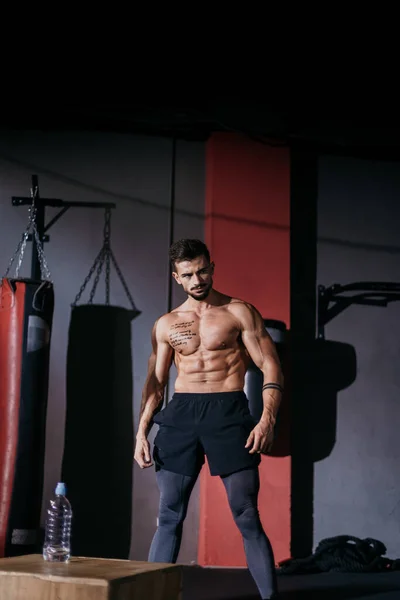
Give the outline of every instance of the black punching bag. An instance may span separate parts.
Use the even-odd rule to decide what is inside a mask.
[[[131,323],[135,311],[116,306],[88,304],[73,307],[70,322],[67,359],[67,385],[65,439],[62,467],[62,479],[66,484],[73,511],[71,550],[74,555],[107,558],[127,559],[130,551],[132,498],[132,478],[134,445],[133,434],[133,397],[131,335]]]

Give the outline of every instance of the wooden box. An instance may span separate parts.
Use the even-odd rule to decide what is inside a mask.
[[[103,559],[80,557],[72,557],[69,563],[51,563],[44,561],[41,555],[35,554],[18,557],[0,558],[0,600],[7,600],[182,600],[182,569],[179,565],[123,560]]]

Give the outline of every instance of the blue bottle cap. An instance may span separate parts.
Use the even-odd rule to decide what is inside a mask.
[[[60,482],[58,482],[56,487],[55,494],[58,495],[66,495],[66,487],[64,483]]]

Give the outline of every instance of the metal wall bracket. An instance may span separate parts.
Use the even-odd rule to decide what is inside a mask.
[[[318,285],[317,326],[317,337],[320,339],[325,339],[325,326],[328,323],[352,304],[386,307],[389,302],[400,300],[400,283],[384,282],[356,282],[348,285],[333,284],[329,288],[322,285]]]
[[[39,193],[38,175],[32,175],[32,191],[36,190],[35,205],[37,210],[36,215],[36,223],[39,239],[43,247],[43,242],[48,242],[50,238],[44,233],[49,230],[51,226],[61,218],[69,208],[108,208],[113,209],[117,207],[114,203],[100,202],[77,202],[65,201],[60,199],[42,198]],[[27,240],[33,242],[32,260],[31,269],[31,275],[32,279],[40,279],[40,266],[36,244],[36,240],[29,236]],[[32,196],[26,197],[12,196],[12,205],[16,207],[30,205],[32,204]],[[53,207],[62,209],[45,225],[45,207]]]

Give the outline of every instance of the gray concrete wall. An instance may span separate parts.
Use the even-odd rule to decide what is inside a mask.
[[[314,540],[317,544],[322,538],[344,534],[380,539],[386,546],[388,555],[394,558],[400,557],[400,484],[398,473],[400,454],[399,424],[400,420],[400,373],[399,366],[400,344],[400,302],[394,302],[385,308],[353,305],[326,326],[326,339],[349,343],[355,348],[357,359],[357,374],[353,385],[338,393],[336,443],[330,456],[315,464]],[[318,231],[318,284],[349,283],[360,281],[383,281],[400,282],[400,242],[399,233],[400,211],[400,165],[396,163],[382,163],[344,158],[322,157],[319,166]]]
[[[135,302],[142,313],[132,324],[134,389],[134,419],[136,428],[150,347],[150,332],[154,321],[167,310],[167,295],[171,161],[171,139],[113,134],[73,132],[0,132],[0,254],[2,275],[27,223],[27,209],[11,207],[11,196],[29,196],[32,174],[38,174],[41,195],[72,201],[115,202],[118,208],[112,214],[111,237],[112,248]],[[104,214],[102,210],[71,209],[50,230],[51,242],[45,245],[45,252],[54,283],[56,296],[52,339],[46,443],[44,507],[60,475],[64,438],[65,408],[65,370],[70,307],[101,246]],[[175,236],[203,237],[204,203],[204,144],[179,141],[177,145]],[[134,471],[131,558],[145,560],[156,524],[158,495],[153,468],[143,472],[135,465]],[[197,560],[198,492],[196,487],[189,509],[180,559],[183,563]],[[111,303],[128,307],[128,301],[113,268],[111,286]],[[30,276],[30,243],[20,275]],[[104,298],[104,285],[100,285],[96,297],[100,303]],[[174,290],[173,305],[183,300],[178,290]],[[58,211],[49,208],[47,221]]]

